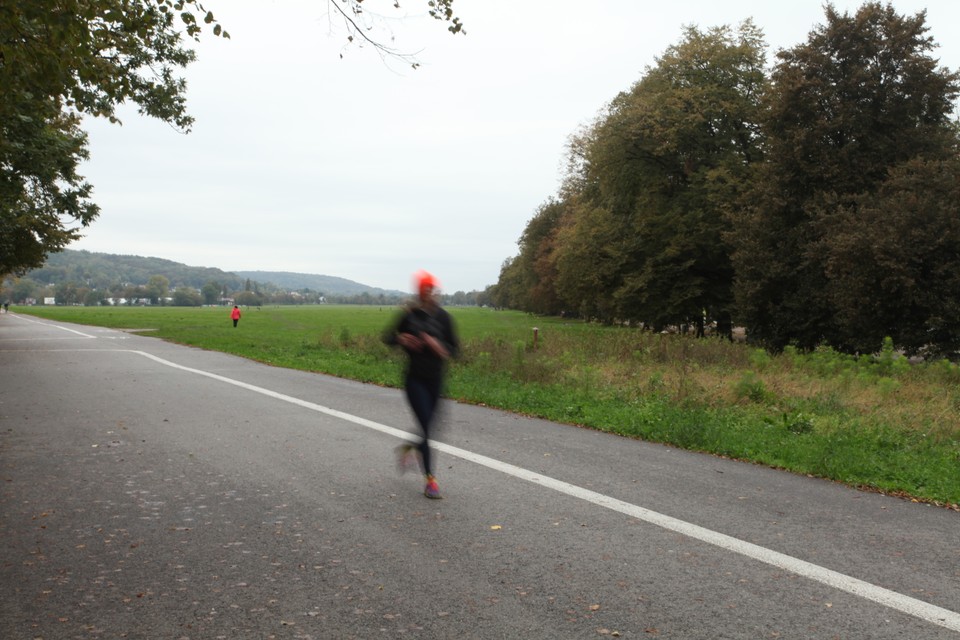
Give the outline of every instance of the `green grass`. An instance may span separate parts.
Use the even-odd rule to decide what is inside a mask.
[[[888,342],[873,356],[851,357],[825,349],[804,355],[791,349],[779,356],[716,339],[701,340],[488,309],[452,308],[464,347],[462,356],[451,368],[446,395],[465,401],[757,463],[941,504],[960,505],[960,366],[944,361],[913,365],[898,357]],[[143,333],[170,341],[230,353],[277,366],[324,373],[382,385],[399,386],[402,357],[382,344],[379,336],[398,312],[393,307],[319,306],[246,308],[238,328],[233,329],[228,308],[152,308],[22,307],[14,310],[68,322],[149,331]],[[539,328],[535,347],[533,328]]]

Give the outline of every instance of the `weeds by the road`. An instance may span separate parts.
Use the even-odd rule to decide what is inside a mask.
[[[452,308],[464,345],[462,358],[452,366],[447,395],[465,401],[764,464],[861,486],[942,503],[960,504],[960,366],[946,361],[912,364],[895,352],[892,344],[878,345],[878,353],[856,357],[824,349],[808,354],[789,349],[779,355],[717,339],[703,340],[487,309]],[[235,330],[224,308],[125,308],[35,307],[19,311],[70,322],[124,328],[151,328],[149,335],[199,347],[231,353],[278,366],[325,373],[385,385],[399,385],[401,360],[379,338],[396,311],[388,307],[325,306],[248,308]]]

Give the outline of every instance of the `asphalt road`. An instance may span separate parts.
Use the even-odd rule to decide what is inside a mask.
[[[414,423],[399,391],[264,365],[114,330],[54,323],[12,313],[0,316],[0,639],[118,638],[699,638],[960,639],[960,513],[855,490],[833,483],[473,406],[445,403],[438,456],[442,501],[426,500],[419,477],[398,474],[392,453]]]

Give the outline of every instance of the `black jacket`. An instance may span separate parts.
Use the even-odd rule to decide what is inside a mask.
[[[437,339],[447,350],[451,357],[457,357],[460,347],[451,316],[442,307],[436,307],[430,313],[420,307],[414,307],[404,311],[399,318],[384,336],[384,341],[390,345],[397,345],[397,335],[401,333],[409,333],[414,335],[427,334]],[[444,370],[444,360],[430,349],[426,348],[419,351],[405,350],[409,358],[406,373],[409,376],[433,380],[442,377]]]

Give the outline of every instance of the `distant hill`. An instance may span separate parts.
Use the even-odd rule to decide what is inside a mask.
[[[299,290],[308,289],[330,295],[359,295],[365,293],[373,295],[404,296],[404,292],[395,290],[386,290],[372,287],[339,277],[323,275],[288,272],[256,271],[237,271],[233,273],[243,278],[262,283],[269,283],[288,290]]]
[[[46,284],[59,284],[69,282],[96,288],[107,288],[117,284],[146,285],[152,276],[161,275],[167,278],[172,286],[191,286],[199,289],[208,282],[213,281],[229,286],[234,289],[242,288],[244,281],[241,277],[216,268],[194,267],[161,258],[88,252],[90,251],[67,250],[49,255],[43,267],[29,271],[25,276],[33,280]]]
[[[88,287],[105,289],[117,284],[146,285],[152,276],[160,275],[166,277],[172,287],[187,286],[199,289],[211,281],[226,285],[235,290],[243,290],[247,279],[262,284],[271,284],[280,289],[291,291],[307,289],[325,294],[350,296],[364,294],[405,295],[398,291],[386,291],[342,278],[324,275],[261,271],[228,272],[217,268],[190,266],[161,258],[101,253],[68,249],[49,256],[43,267],[30,271],[24,276],[40,283],[54,285],[71,282]]]

